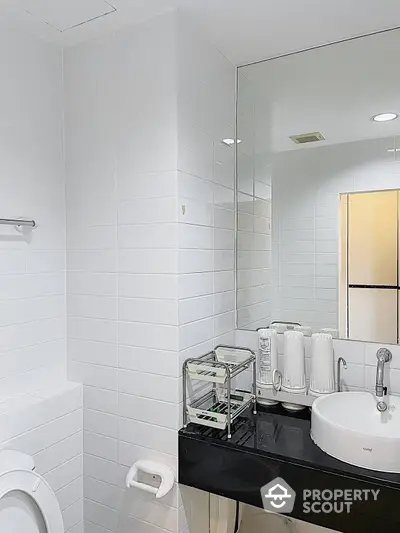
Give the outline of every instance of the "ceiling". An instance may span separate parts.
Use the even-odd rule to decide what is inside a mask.
[[[263,122],[268,129],[269,145],[273,152],[317,147],[326,145],[384,137],[400,136],[400,118],[391,122],[379,123],[372,121],[371,117],[379,113],[390,112],[400,113],[400,71],[397,67],[400,47],[400,29],[398,29],[304,52],[269,61],[246,66],[240,69],[239,90],[240,108],[245,108],[246,101],[253,99],[252,93],[258,94],[258,107],[257,116],[264,116]],[[327,140],[303,145],[296,145],[289,136],[320,131]],[[388,149],[394,146],[394,140],[388,140]],[[400,137],[395,142],[399,147]]]
[[[198,0],[0,0],[0,13],[2,17],[15,22],[38,35],[65,46],[73,45],[128,23],[136,24],[165,11],[179,7],[191,17],[198,28],[235,64],[242,64],[325,43],[400,25],[400,3],[395,0],[282,0]]]
[[[18,0],[18,3],[24,14],[35,19],[39,23],[45,22],[49,29],[62,33],[77,27],[88,22],[92,22],[110,14],[116,12],[116,8],[106,1],[102,0],[68,0],[68,2],[56,0],[25,0]]]

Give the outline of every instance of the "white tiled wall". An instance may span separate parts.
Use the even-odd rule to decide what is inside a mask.
[[[3,77],[0,89],[1,124],[0,129],[0,218],[16,218],[23,217],[37,220],[38,226],[35,230],[22,234],[13,227],[0,226],[0,402],[39,388],[44,381],[65,363],[65,206],[62,135],[62,52],[55,47],[3,23],[0,28],[0,62],[3,67]]]
[[[271,235],[273,231],[272,220],[272,190],[270,160],[268,150],[271,144],[269,138],[270,125],[269,108],[263,101],[262,95],[257,94],[256,86],[245,77],[242,69],[238,69],[238,125],[237,129],[238,143],[237,170],[237,327],[253,330],[271,323],[272,303],[272,289]]]
[[[116,33],[65,51],[65,63],[68,275],[67,286],[69,377],[84,384],[84,512],[86,533],[120,532],[167,529],[173,531],[178,519],[178,490],[161,503],[134,490],[125,490],[125,476],[132,463],[138,458],[151,458],[164,461],[176,471],[179,394],[178,263],[176,59],[175,15],[165,15],[136,28],[126,28]]]
[[[234,134],[234,68],[217,50],[188,28],[178,13],[171,13],[65,52],[68,277],[67,286],[69,377],[84,384],[84,433],[85,525],[87,533],[166,530],[174,532],[185,529],[193,514],[183,507],[178,488],[161,501],[124,487],[124,478],[133,461],[140,458],[158,459],[177,471],[177,431],[181,424],[181,366],[184,358],[202,354],[220,341],[233,342],[235,322],[234,299],[234,150],[221,144],[221,140]]]
[[[1,226],[0,233],[0,449],[18,450],[34,457],[38,474],[43,474],[57,495],[63,514],[66,533],[83,533],[83,478],[82,455],[83,441],[82,386],[66,382],[65,279],[65,183],[63,153],[62,50],[2,23],[0,27],[0,62],[4,70],[0,87],[1,124],[0,129],[0,218],[33,218],[39,226],[32,231],[21,233],[9,226]]]
[[[179,353],[178,370],[180,374],[185,358],[201,356],[219,343],[230,344],[234,343],[235,317],[235,256],[234,249],[235,235],[234,148],[221,143],[223,139],[234,137],[235,95],[235,69],[231,63],[191,27],[183,17],[179,17],[178,32],[178,210],[179,222],[178,235],[179,257]],[[209,501],[208,494],[181,486],[182,505],[179,510],[177,530],[194,533],[207,533],[209,526]]]
[[[0,421],[0,450],[15,450],[33,456],[37,472],[46,479],[57,496],[62,511],[65,533],[83,533],[83,431],[82,386],[78,384],[65,383],[57,385],[57,390],[53,387],[47,387],[24,396],[24,402],[9,401],[1,404]]]
[[[273,310],[274,319],[293,320],[306,325],[313,325],[315,329],[322,327],[338,327],[337,307],[338,293],[340,207],[339,193],[385,189],[400,188],[400,170],[397,152],[387,152],[396,144],[393,137],[278,153],[273,155],[273,193],[274,201],[273,232],[274,284],[275,288]]]
[[[185,19],[179,17],[178,34],[178,208],[179,226],[178,231],[179,259],[179,329],[181,360],[186,356],[203,353],[217,342],[232,343],[235,326],[235,316],[234,271],[235,267],[234,246],[235,215],[234,186],[234,149],[222,143],[223,139],[233,137],[234,125],[234,99],[235,69],[229,61],[187,24]]]

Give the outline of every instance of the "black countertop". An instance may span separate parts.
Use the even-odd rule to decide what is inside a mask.
[[[322,471],[343,474],[375,483],[400,489],[400,474],[383,473],[350,465],[334,458],[322,451],[312,440],[310,436],[311,414],[309,408],[296,412],[289,412],[279,405],[275,407],[268,407],[258,406],[258,412],[255,416],[249,409],[236,423],[232,431],[232,438],[227,440],[227,432],[191,424],[187,428],[180,431],[180,435],[207,441],[273,458],[295,464],[317,468]]]
[[[259,406],[259,412],[255,415],[249,410],[233,425],[231,439],[227,439],[227,432],[191,424],[179,431],[179,483],[258,507],[264,507],[260,489],[278,477],[284,479],[297,494],[303,494],[306,489],[374,490],[379,489],[379,498],[375,501],[363,501],[353,502],[350,514],[305,514],[302,499],[297,497],[291,517],[346,533],[380,533],[384,530],[400,531],[400,514],[397,509],[400,502],[400,474],[383,473],[353,466],[329,456],[315,445],[310,436],[310,409],[295,413],[286,412],[281,406],[268,408]]]

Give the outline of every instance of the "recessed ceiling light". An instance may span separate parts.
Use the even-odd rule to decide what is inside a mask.
[[[233,146],[231,145],[235,144],[235,140],[234,139],[226,138],[228,139],[224,139],[222,142],[228,146]],[[243,142],[239,139],[237,139],[237,144],[241,144],[239,143]]]
[[[388,151],[386,152],[392,153],[396,152],[400,152],[400,148],[391,148],[386,150]]]
[[[390,113],[381,113],[373,116],[372,119],[373,121],[378,122],[385,122],[394,120],[398,118],[399,116],[398,114],[393,112],[388,112]]]

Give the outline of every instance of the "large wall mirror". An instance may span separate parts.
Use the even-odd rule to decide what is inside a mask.
[[[392,30],[242,67],[238,70],[237,154],[237,328],[255,330],[276,323],[288,323],[289,328],[302,328],[304,332],[328,331],[335,337],[398,344],[400,335],[399,235],[400,203],[400,71],[398,67],[400,48],[400,30]]]

